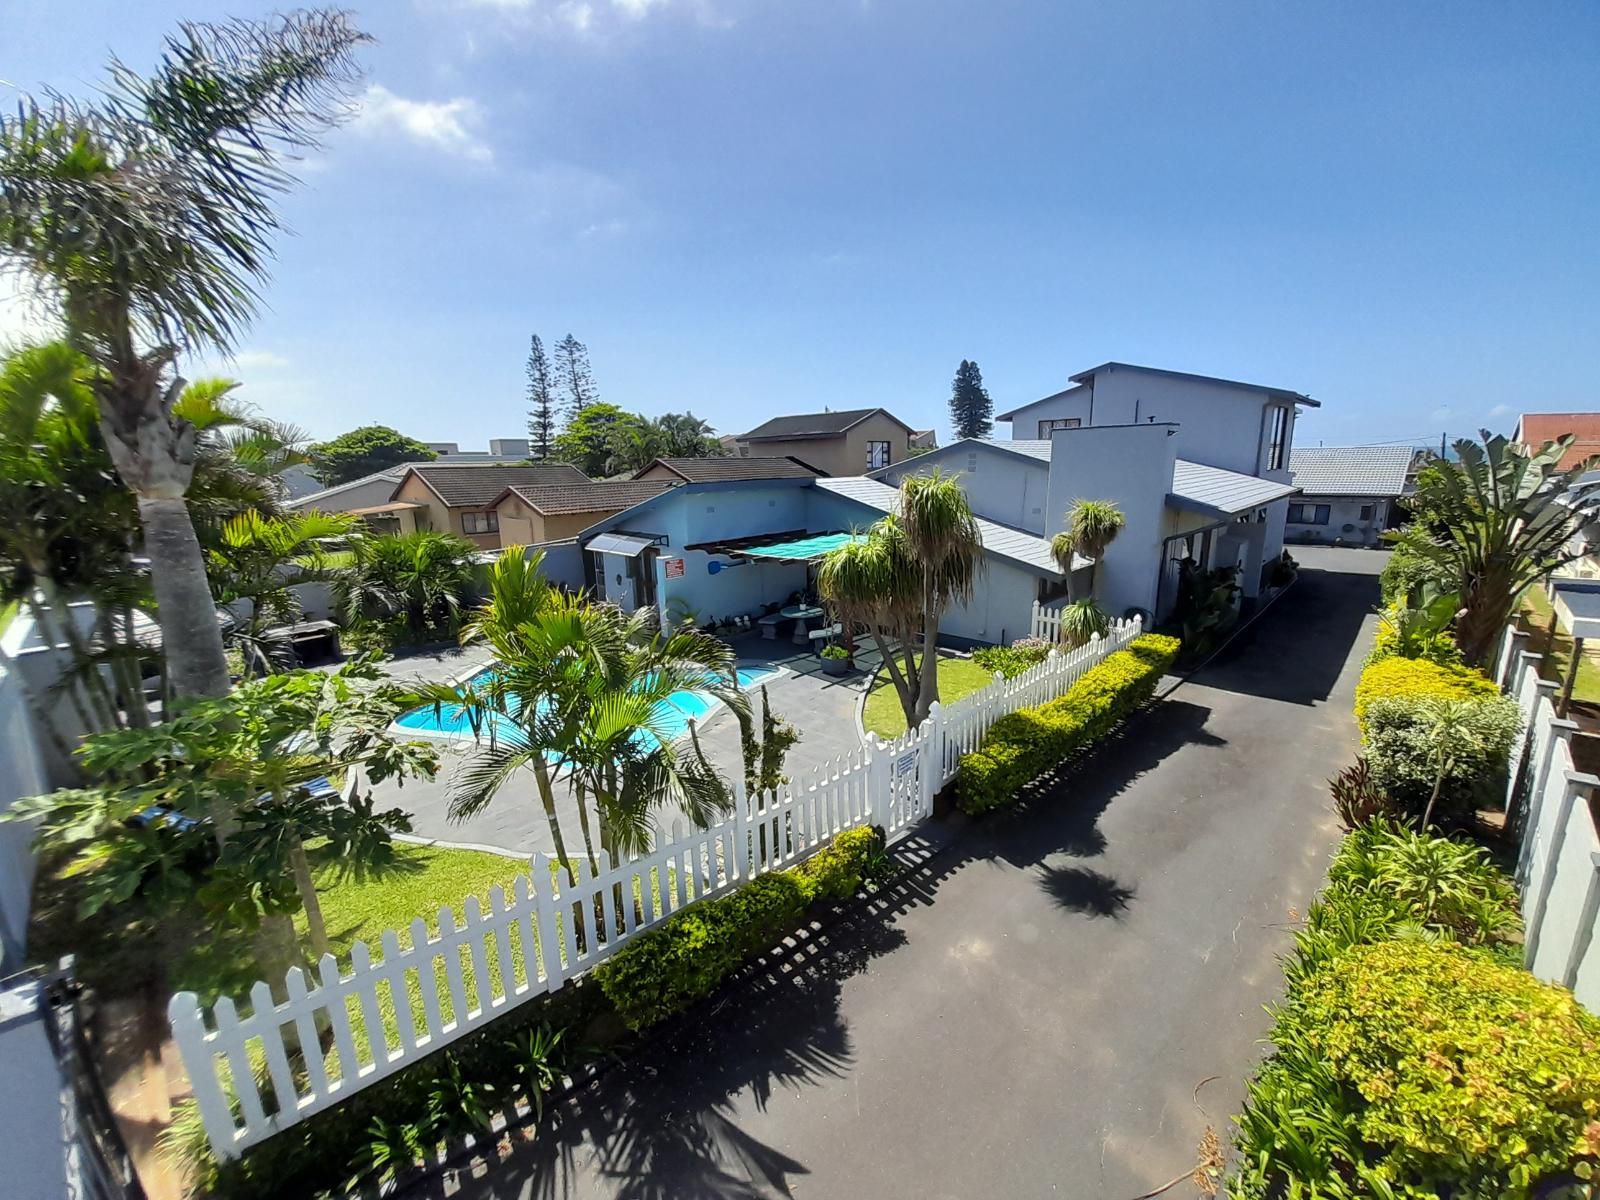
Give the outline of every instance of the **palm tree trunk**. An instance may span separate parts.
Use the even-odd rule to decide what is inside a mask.
[[[332,953],[332,947],[327,934],[325,922],[310,865],[303,843],[298,836],[293,836],[290,843],[289,856],[296,887],[306,914],[309,938],[313,951],[319,958],[323,955]]]
[[[228,694],[230,685],[222,637],[205,572],[204,559],[183,497],[139,496],[138,504],[145,535],[145,547],[152,564],[152,578],[165,653],[169,661],[174,691],[179,697],[220,697]]]
[[[908,728],[912,727],[912,720],[915,708],[915,699],[909,682],[888,646],[887,641],[880,630],[874,626],[871,630],[871,635],[879,651],[901,704]]]
[[[548,765],[541,757],[534,762],[534,772],[539,795],[561,868],[566,872],[570,888],[576,889],[576,876],[568,854],[556,807]]]
[[[918,694],[915,710],[915,720],[909,724],[911,728],[917,728],[926,718],[933,703],[939,699],[938,678],[938,615],[931,604],[925,604],[923,616],[923,645]]]

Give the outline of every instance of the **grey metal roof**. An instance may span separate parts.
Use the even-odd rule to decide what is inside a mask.
[[[1293,485],[1179,459],[1175,461],[1172,489],[1168,498],[1179,508],[1231,517],[1296,493],[1299,489]]]
[[[740,441],[759,440],[784,440],[840,436],[857,423],[876,413],[881,413],[903,427],[909,434],[916,431],[880,407],[842,410],[784,416],[770,419],[739,437]]]
[[[1185,380],[1253,390],[1263,392],[1276,399],[1287,400],[1312,407],[1320,407],[1320,402],[1305,394],[1296,391],[1216,377],[1114,361],[1110,361],[1069,377],[1074,383],[1083,383],[1102,372],[1112,370],[1126,370]]]
[[[1306,495],[1372,496],[1399,496],[1404,493],[1407,475],[1415,451],[1410,446],[1296,448],[1291,451],[1289,466],[1296,486]]]
[[[977,522],[985,551],[1039,573],[1059,577],[1062,573],[1050,549],[1050,541],[979,517]],[[864,476],[818,478],[813,485],[884,513],[897,513],[899,506],[899,489]],[[1092,560],[1075,555],[1074,569],[1091,565]]]

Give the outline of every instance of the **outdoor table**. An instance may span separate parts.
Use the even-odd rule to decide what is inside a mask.
[[[809,639],[806,620],[824,617],[824,611],[821,607],[809,605],[793,605],[780,609],[778,616],[795,621],[795,626],[792,640],[796,645],[809,646]]]

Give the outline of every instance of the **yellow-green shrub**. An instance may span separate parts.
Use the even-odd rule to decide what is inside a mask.
[[[594,971],[598,983],[629,1028],[639,1030],[681,1010],[708,993],[752,955],[769,948],[783,935],[794,927],[814,899],[845,899],[858,889],[869,860],[884,844],[880,830],[862,827],[841,833],[828,845],[792,869],[763,874],[729,894],[692,905],[630,941]]]
[[[1362,671],[1355,694],[1355,714],[1365,733],[1364,720],[1367,706],[1376,699],[1403,697],[1453,699],[1467,699],[1498,696],[1498,687],[1481,672],[1467,667],[1441,665],[1424,659],[1410,659],[1390,656],[1373,661]]]
[[[996,721],[978,749],[961,757],[958,778],[958,799],[963,811],[976,814],[1012,803],[1022,787],[1074,752],[1096,741],[1153,694],[1155,687],[1181,648],[1178,638],[1145,634],[1090,669],[1062,696],[1041,706],[1019,710]]]

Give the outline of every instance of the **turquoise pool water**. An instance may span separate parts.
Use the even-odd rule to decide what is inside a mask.
[[[436,710],[434,706],[427,706],[404,713],[395,722],[401,727],[427,736],[473,737],[471,712],[463,706],[445,705]],[[670,740],[675,741],[686,734],[690,719],[700,720],[721,703],[713,697],[698,691],[685,690],[672,693],[658,706],[658,714]],[[741,668],[736,669],[740,689],[756,688],[780,673],[776,668]],[[504,716],[491,715],[490,721],[499,733],[510,725]],[[472,677],[472,683],[476,686],[493,675],[492,667]]]

